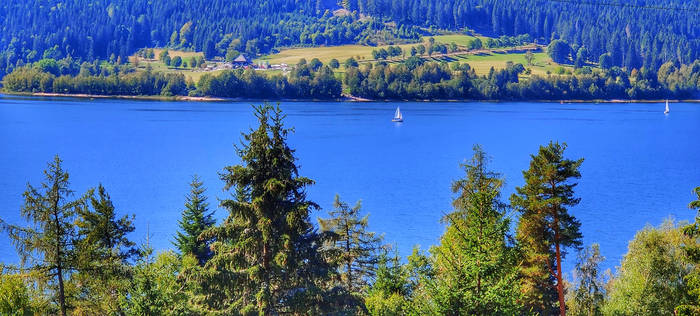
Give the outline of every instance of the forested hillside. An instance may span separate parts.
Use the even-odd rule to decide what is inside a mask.
[[[84,60],[124,58],[142,47],[167,46],[204,51],[211,57],[225,54],[229,47],[252,54],[266,52],[276,47],[299,45],[335,45],[345,43],[373,44],[386,39],[416,40],[422,31],[417,29],[462,31],[466,28],[494,36],[527,34],[544,45],[554,39],[563,39],[569,44],[571,61],[580,53],[584,59],[597,62],[601,54],[609,53],[613,65],[637,68],[644,67],[657,69],[665,60],[688,64],[697,59],[700,46],[700,3],[675,0],[639,0],[625,3],[598,1],[581,3],[561,0],[438,0],[344,0],[339,2],[320,0],[269,0],[263,1],[185,0],[163,1],[131,0],[77,0],[59,1],[19,0],[0,3],[0,72],[7,73],[17,66],[48,57],[58,59],[70,56],[75,59]],[[333,10],[345,7],[349,11],[333,17]]]

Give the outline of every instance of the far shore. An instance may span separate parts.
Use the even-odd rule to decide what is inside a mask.
[[[94,99],[120,99],[143,100],[170,101],[220,102],[263,101],[293,101],[328,102],[436,102],[531,102],[554,103],[568,104],[569,103],[662,103],[667,100],[661,99],[648,100],[644,99],[638,100],[614,99],[588,100],[579,100],[575,99],[563,100],[498,100],[449,99],[434,99],[414,100],[404,99],[400,100],[392,99],[370,99],[343,94],[341,98],[325,100],[315,99],[262,99],[207,97],[183,96],[138,95],[112,95],[78,94],[51,93],[37,92],[32,93],[24,92],[14,92],[0,91],[0,95],[47,97],[79,98]],[[668,101],[674,103],[700,103],[700,99],[684,99],[682,100],[670,99]]]

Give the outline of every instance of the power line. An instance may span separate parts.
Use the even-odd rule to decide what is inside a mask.
[[[598,6],[604,6],[625,8],[646,9],[654,10],[677,11],[696,12],[700,12],[700,9],[696,8],[688,8],[672,7],[658,6],[640,5],[620,3],[599,2],[585,1],[563,0],[543,0],[546,2],[557,2],[562,3],[583,5]]]

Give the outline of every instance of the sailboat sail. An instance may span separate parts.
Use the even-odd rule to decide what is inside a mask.
[[[402,120],[402,115],[400,111],[400,109],[401,108],[397,107],[394,118],[394,120]]]
[[[670,112],[668,100],[666,100],[666,104],[664,105],[666,105],[664,113],[668,113]]]

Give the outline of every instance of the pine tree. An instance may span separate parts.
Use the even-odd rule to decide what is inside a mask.
[[[504,181],[499,173],[487,170],[488,157],[479,145],[475,145],[473,158],[461,165],[466,174],[464,178],[456,181],[452,185],[452,191],[458,195],[453,202],[454,210],[443,219],[447,224],[447,229],[441,240],[440,245],[433,247],[435,277],[432,295],[441,315],[472,315],[517,314],[521,308],[517,302],[519,291],[516,283],[517,271],[515,263],[516,256],[512,238],[509,234],[510,222],[505,216],[505,204],[500,199],[500,194]]]
[[[566,253],[566,247],[580,248],[582,236],[580,230],[580,223],[567,209],[578,204],[581,199],[574,197],[574,189],[577,184],[571,180],[580,178],[579,168],[584,159],[572,160],[563,157],[567,145],[551,142],[546,146],[540,146],[538,154],[532,156],[529,170],[523,172],[526,184],[516,188],[517,193],[511,196],[511,203],[521,214],[516,233],[516,238],[523,249],[524,261],[521,267],[522,290],[524,294],[524,305],[538,313],[551,314],[558,298],[560,315],[566,315],[563,275],[561,265]]]
[[[69,187],[69,175],[61,166],[62,161],[57,154],[53,161],[48,164],[48,169],[44,171],[45,179],[39,189],[28,184],[27,189],[24,193],[24,204],[21,210],[21,214],[30,225],[26,227],[12,225],[2,222],[3,229],[7,231],[20,256],[21,263],[26,269],[39,274],[48,281],[50,286],[54,288],[55,298],[58,302],[60,315],[66,316],[69,305],[66,301],[65,282],[76,268],[74,257],[74,239],[76,235],[73,223],[78,209],[83,205],[83,199],[71,200],[74,192]]]
[[[213,213],[208,210],[207,198],[204,194],[205,188],[199,177],[195,175],[190,184],[190,192],[186,197],[185,210],[182,211],[182,217],[179,221],[180,231],[177,232],[174,244],[179,251],[181,255],[192,255],[196,257],[200,264],[203,265],[211,258],[212,254],[210,247],[211,240],[200,238],[200,235],[215,224]]]
[[[299,176],[293,151],[285,141],[291,130],[283,127],[284,116],[280,109],[266,104],[255,108],[255,114],[259,122],[258,128],[243,136],[242,146],[236,148],[243,164],[227,167],[220,175],[225,184],[225,189],[233,192],[232,198],[221,201],[221,205],[230,212],[224,222],[203,233],[206,238],[215,238],[212,248],[214,255],[207,263],[202,278],[203,297],[197,299],[204,309],[223,314],[253,314],[267,315],[287,313],[306,314],[317,314],[322,306],[323,294],[320,289],[320,283],[327,278],[328,270],[319,254],[320,239],[309,219],[309,212],[317,208],[316,204],[306,199],[305,188],[314,183],[311,179]]]
[[[135,230],[133,223],[133,216],[126,215],[117,219],[115,209],[110,197],[103,186],[99,185],[96,192],[94,188],[87,192],[88,207],[79,209],[76,222],[78,238],[76,244],[76,256],[78,260],[78,273],[72,276],[82,287],[80,302],[76,303],[83,313],[98,314],[117,314],[121,312],[120,299],[126,295],[131,275],[129,260],[138,256],[139,252],[134,243],[126,236]]]
[[[329,212],[330,219],[319,219],[321,229],[325,232],[329,232],[333,236],[326,246],[330,263],[339,269],[340,275],[340,285],[344,287],[347,292],[354,296],[359,297],[368,285],[370,280],[374,277],[378,258],[377,252],[380,247],[381,237],[376,236],[374,232],[367,232],[368,216],[360,217],[361,205],[360,201],[352,208],[336,195],[333,210]]]

